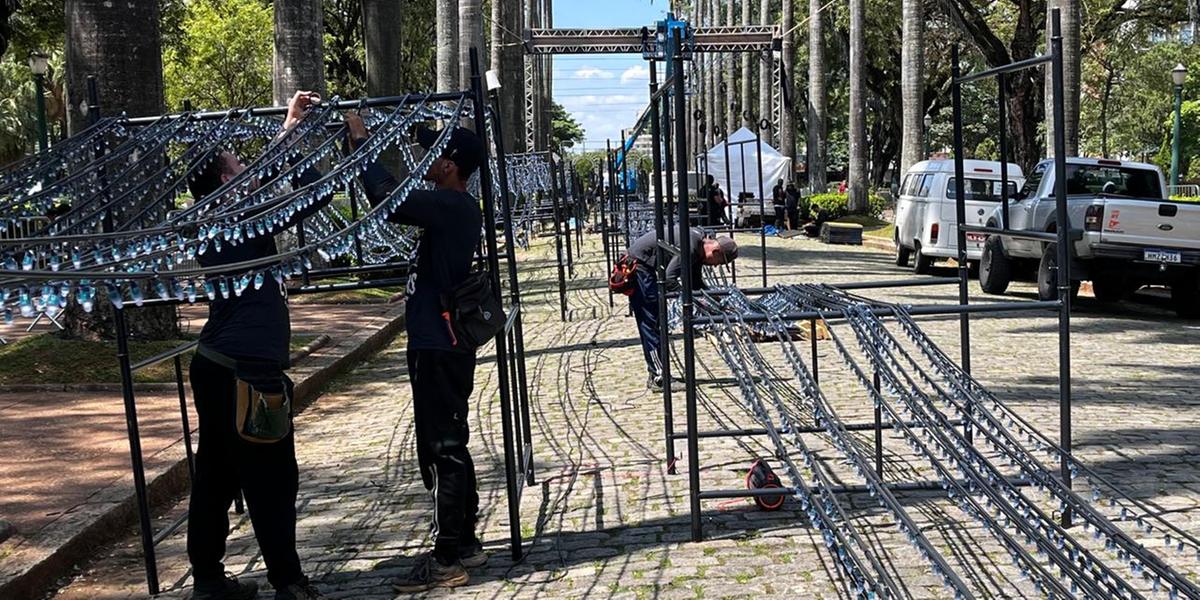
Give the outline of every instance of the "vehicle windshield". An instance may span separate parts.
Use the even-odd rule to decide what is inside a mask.
[[[1153,170],[1129,167],[1098,165],[1067,165],[1067,195],[1093,195],[1104,194],[1161,200],[1163,195],[1158,174]]]
[[[970,178],[965,178],[965,190],[964,197],[966,201],[972,201],[1001,202],[1001,182],[997,180]],[[956,178],[950,178],[946,190],[946,197],[952,200],[956,199],[957,187]],[[1009,180],[1008,185],[1008,196],[1011,200],[1017,191],[1016,182]]]

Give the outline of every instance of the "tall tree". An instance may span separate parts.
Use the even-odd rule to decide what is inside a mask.
[[[717,126],[720,121],[721,110],[721,104],[719,92],[718,56],[711,53],[704,53],[703,58],[705,62],[705,70],[707,81],[706,124],[707,138],[704,145],[710,146],[709,141],[713,140],[718,134]],[[720,11],[716,0],[701,0],[706,2],[705,21],[706,26],[712,27],[718,24]]]
[[[901,88],[902,94],[902,143],[900,173],[905,173],[914,164],[922,160],[926,153],[924,147],[924,116],[925,112],[924,93],[925,86],[923,69],[924,61],[924,0],[904,0],[902,6]]]
[[[273,97],[276,105],[284,105],[296,90],[312,91],[324,95],[326,88],[324,65],[323,32],[323,14],[321,0],[275,0],[274,5],[274,40]]]
[[[525,126],[524,117],[524,89],[522,40],[517,37],[522,30],[522,0],[491,0],[491,68],[498,72],[503,92],[500,97],[500,109],[506,152],[525,152],[524,137]]]
[[[1080,37],[1081,19],[1079,0],[1048,0],[1047,5],[1046,38],[1048,49],[1053,30],[1053,8],[1060,8],[1063,56],[1064,133],[1067,156],[1077,156],[1079,146],[1079,134],[1081,59]],[[1053,79],[1051,69],[1045,69],[1045,113],[1048,117],[1046,121],[1046,156],[1054,156],[1053,89]]]
[[[739,79],[741,96],[740,105],[741,113],[740,120],[745,126],[753,128],[753,124],[746,116],[753,112],[754,104],[752,100],[753,69],[752,54],[744,51],[741,55],[741,70]],[[741,7],[741,25],[746,26],[751,25],[753,0],[742,0]]]
[[[723,136],[731,133],[735,130],[740,119],[738,115],[738,96],[736,54],[725,54],[726,60],[721,70],[725,73],[725,92],[724,96],[725,102],[725,115]],[[725,9],[726,7],[724,24],[732,26],[735,22],[735,0],[726,0]]]
[[[125,113],[132,117],[161,114],[165,108],[159,4],[112,3],[101,0],[66,0],[67,96],[72,108],[69,119],[71,129],[76,132],[86,126],[86,119],[79,108],[86,103],[87,76],[95,76],[101,110],[110,115]],[[177,331],[174,307],[142,308],[128,321],[130,333],[138,337],[163,339],[174,337]],[[114,334],[111,305],[104,301],[91,315],[75,309],[67,312],[67,336],[112,338]]]
[[[404,4],[402,0],[362,0],[362,15],[364,27],[364,37],[366,65],[366,91],[368,96],[381,96],[398,95],[403,88],[402,65],[402,32],[404,16]]]
[[[470,55],[472,48],[476,51],[480,68],[485,68],[485,55],[482,12],[482,0],[459,0],[459,89],[469,89],[471,74]]]
[[[864,212],[867,208],[867,173],[865,73],[866,56],[865,37],[865,9],[864,0],[849,0],[849,29],[850,33],[849,64],[849,162],[848,185],[849,194],[848,205],[850,212]]]
[[[759,119],[771,119],[773,111],[772,97],[774,71],[772,52],[762,52],[758,63],[760,72],[759,83]],[[761,0],[759,10],[759,24],[766,26],[772,24],[771,0]],[[777,143],[778,142],[768,137],[768,142]]]
[[[436,0],[436,91],[441,92],[448,92],[459,89],[459,78],[458,21],[459,15],[458,0]]]
[[[796,145],[795,72],[795,40],[794,5],[793,0],[783,0],[781,8],[781,26],[783,30],[781,74],[783,74],[782,81],[780,113],[780,128],[778,141],[781,153],[792,159],[792,169],[796,167]]]
[[[827,114],[826,71],[824,41],[824,24],[821,12],[823,0],[809,0],[809,13],[808,30],[809,36],[808,77],[807,168],[811,191],[815,193],[823,193],[827,186],[827,157],[826,140]]]

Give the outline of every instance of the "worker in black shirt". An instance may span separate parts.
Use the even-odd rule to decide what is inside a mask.
[[[451,131],[449,143],[422,177],[437,189],[412,191],[388,218],[392,221],[422,228],[414,271],[410,271],[407,288],[406,325],[408,335],[407,364],[412,389],[418,463],[425,487],[432,492],[435,505],[433,523],[434,549],[409,575],[399,578],[393,586],[398,593],[413,593],[440,587],[460,587],[470,580],[464,567],[484,566],[488,558],[476,533],[479,503],[474,465],[469,449],[468,411],[476,364],[475,350],[460,347],[443,315],[440,295],[453,290],[468,277],[484,223],[478,200],[467,192],[467,182],[481,165],[485,155],[482,139],[463,127]],[[378,164],[369,166],[362,179],[372,206],[384,202],[399,183]],[[353,145],[360,145],[368,136],[360,116],[347,116]],[[417,132],[417,141],[427,150],[434,146],[440,134],[423,128]]]
[[[283,372],[289,367],[290,322],[285,294],[279,285],[248,286],[238,295],[230,287],[216,278],[209,283],[229,293],[217,295],[209,305],[209,318],[200,334],[198,350],[190,366],[190,379],[199,420],[199,438],[188,518],[187,548],[194,579],[194,600],[244,600],[258,596],[255,583],[226,576],[222,562],[229,530],[228,510],[239,492],[244,496],[276,600],[316,600],[324,598],[303,574],[296,548],[296,501],[298,489],[298,469],[290,423],[290,384]],[[244,440],[235,416],[239,393],[250,390],[286,399],[279,439],[268,444]],[[278,253],[273,235],[259,235],[235,244],[214,245],[196,258],[203,267],[212,267],[268,257]],[[188,182],[191,193],[198,203],[245,170],[245,166],[231,152],[221,152]],[[281,138],[287,135],[319,97],[309,92],[298,92],[291,99]],[[291,217],[284,227],[293,227],[326,205],[332,197],[325,197]],[[291,182],[296,189],[315,182],[321,175],[311,168]],[[253,218],[256,211],[252,210],[241,218]]]
[[[786,197],[783,180],[779,180],[773,189],[772,194],[773,206],[775,214],[775,227],[777,231],[783,231],[786,221]]]
[[[637,262],[636,284],[630,297],[630,306],[635,318],[649,374],[647,386],[652,389],[661,389],[662,382],[659,361],[658,289],[656,281],[657,257],[657,239],[655,231],[651,231],[634,240],[626,254]],[[693,290],[706,288],[702,273],[703,265],[717,266],[729,263],[737,258],[738,246],[730,237],[706,238],[701,228],[691,228],[689,244],[682,250],[691,251],[692,263],[691,279]],[[682,260],[678,255],[672,257],[666,267],[665,280],[669,289],[681,287]]]

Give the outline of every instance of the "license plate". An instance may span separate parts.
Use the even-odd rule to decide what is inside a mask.
[[[1181,253],[1177,251],[1169,250],[1149,249],[1145,249],[1143,257],[1145,261],[1152,262],[1170,264],[1181,264]]]
[[[966,233],[966,240],[970,242],[982,242],[986,241],[986,235],[981,233]]]

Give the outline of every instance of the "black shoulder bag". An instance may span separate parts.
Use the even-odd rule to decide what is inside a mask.
[[[442,315],[450,332],[452,344],[456,349],[475,350],[497,335],[504,327],[507,318],[500,302],[493,290],[490,274],[485,269],[471,272],[463,282],[454,288],[441,294]]]

